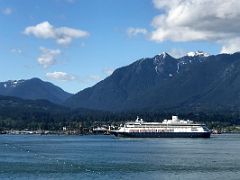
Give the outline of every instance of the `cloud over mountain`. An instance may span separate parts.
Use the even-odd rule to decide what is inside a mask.
[[[221,53],[232,53],[239,50],[240,40],[239,36],[240,34],[239,30],[240,26],[238,22],[240,18],[240,1],[236,0],[227,1],[223,0],[211,0],[213,1],[205,0],[153,0],[154,7],[160,10],[160,14],[153,19],[152,24],[154,30],[151,34],[151,40],[159,42],[165,41],[167,40],[183,42],[190,41],[209,41],[216,42],[222,45]]]
[[[50,73],[46,73],[46,77],[53,80],[57,80],[68,81],[74,80],[75,78],[74,76],[64,72],[58,72],[57,71]]]

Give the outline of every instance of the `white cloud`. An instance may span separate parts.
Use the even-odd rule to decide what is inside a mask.
[[[4,15],[11,15],[13,11],[12,9],[8,7],[8,8],[3,9],[2,12]]]
[[[114,69],[110,68],[105,68],[104,70],[103,68],[103,73],[108,76],[110,76],[114,71]]]
[[[70,81],[75,80],[75,76],[69,74],[65,72],[58,72],[57,71],[50,73],[46,73],[46,77],[49,79],[56,80],[66,81]]]
[[[59,56],[61,53],[62,52],[58,49],[49,49],[42,47],[39,49],[41,50],[41,54],[40,57],[38,57],[37,61],[39,61],[37,62],[45,68],[47,68],[52,65],[56,63],[56,59],[58,55]]]
[[[226,40],[226,41],[222,47],[221,52],[222,53],[232,53],[236,52],[240,50],[240,38],[236,38],[234,39]]]
[[[102,78],[100,76],[96,75],[90,75],[85,79],[88,81],[95,81],[93,82],[97,81],[100,81]]]
[[[42,38],[46,39],[50,38],[54,38],[56,37],[55,33],[55,29],[54,28],[49,22],[46,21],[41,23],[36,25],[37,26],[30,26],[26,28],[25,27],[24,34],[29,35],[33,35],[37,37],[38,38]]]
[[[141,34],[142,35],[146,35],[148,31],[146,29],[142,28],[135,28],[131,27],[127,29],[127,33],[129,37],[131,37],[136,36]]]
[[[88,84],[93,84],[98,82],[103,79],[100,75],[93,74],[89,74],[91,75],[88,75],[84,77],[78,77],[78,79],[81,83]]]
[[[153,19],[152,24],[154,30],[151,34],[151,40],[159,42],[168,40],[185,42],[183,41],[210,41],[219,43],[223,46],[222,48],[222,52],[226,52],[239,51],[240,49],[239,44],[237,40],[240,35],[240,23],[238,23],[240,18],[240,1],[238,0],[171,0],[153,0],[154,6],[160,10],[160,14]]]
[[[22,50],[18,48],[13,48],[10,50],[12,53],[21,54],[22,54]]]
[[[25,27],[24,34],[29,35],[33,35],[38,38],[49,39],[55,39],[58,44],[63,45],[67,45],[72,42],[73,39],[82,38],[89,36],[89,32],[78,29],[75,29],[67,27],[61,27],[57,28],[52,25],[47,21],[46,21],[33,26]]]
[[[171,49],[168,53],[175,58],[179,58],[184,56],[188,53],[187,52],[186,50],[173,48],[174,49]]]
[[[70,81],[74,81],[72,80],[79,82],[79,83],[88,84],[93,84],[100,81],[101,79],[102,81],[102,77],[98,75],[93,75],[95,74],[88,75],[84,77],[80,77],[75,75],[64,72],[58,71],[54,71],[56,72],[52,72],[46,73],[46,77],[49,79],[53,80]]]

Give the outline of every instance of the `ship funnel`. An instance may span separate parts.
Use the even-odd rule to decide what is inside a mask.
[[[137,122],[139,122],[140,119],[138,115],[136,121]]]
[[[172,116],[172,121],[178,121],[178,116]]]

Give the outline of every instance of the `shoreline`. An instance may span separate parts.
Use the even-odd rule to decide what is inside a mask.
[[[85,133],[73,132],[55,131],[46,131],[42,132],[36,131],[25,131],[14,130],[10,131],[4,131],[0,132],[0,136],[3,135],[33,135],[46,136],[50,135],[63,136],[77,136],[96,135],[104,135],[102,136],[112,135],[109,133],[95,133],[91,132]],[[240,132],[232,131],[221,131],[223,132],[215,133],[210,133],[213,135],[230,134],[240,134]]]

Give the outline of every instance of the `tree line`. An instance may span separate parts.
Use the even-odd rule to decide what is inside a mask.
[[[203,123],[207,124],[210,128],[227,126],[234,125],[240,125],[240,118],[239,113],[227,112],[211,112],[213,113],[200,112],[196,113],[192,112],[188,113],[174,112],[114,112],[108,112],[88,110],[81,109],[77,110],[54,110],[50,109],[46,111],[40,111],[24,108],[23,110],[19,109],[3,109],[0,108],[0,130],[8,130],[13,129],[22,130],[26,129],[31,130],[35,130],[39,129],[46,130],[61,130],[63,126],[71,129],[88,128],[96,126],[106,125],[113,124],[117,125],[122,124],[127,121],[133,121],[136,119],[137,115],[145,121],[158,121],[160,122],[164,119],[170,119],[172,115],[177,115],[183,119],[189,119],[194,121]]]

